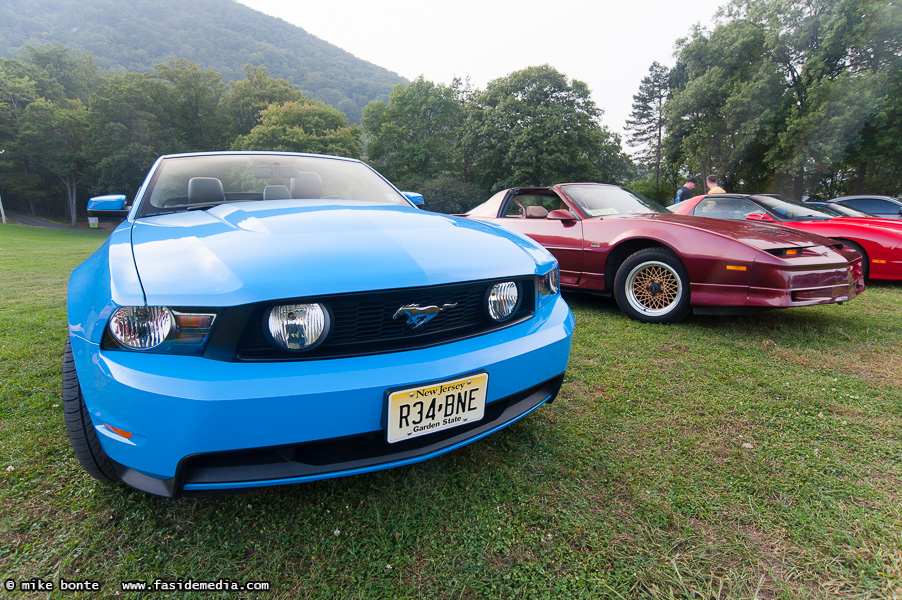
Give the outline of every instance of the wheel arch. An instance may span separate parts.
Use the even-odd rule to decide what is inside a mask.
[[[609,252],[605,266],[605,290],[613,290],[617,272],[624,261],[634,253],[647,248],[658,248],[671,251],[682,263],[682,260],[677,252],[668,245],[658,240],[646,238],[634,238],[617,243],[613,249]]]
[[[862,258],[862,265],[863,275],[865,279],[870,278],[870,258],[867,250],[861,242],[859,241],[837,236],[833,238],[833,239],[858,252]]]
[[[864,259],[868,258],[867,250],[861,242],[847,237],[841,236],[836,236],[832,238],[832,239],[858,251],[861,253]]]

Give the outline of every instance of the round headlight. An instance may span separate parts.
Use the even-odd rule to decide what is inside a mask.
[[[172,312],[166,307],[149,306],[151,307],[120,307],[114,311],[109,324],[109,330],[118,343],[125,347],[138,350],[146,350],[155,348],[164,342],[173,330],[175,322]]]
[[[501,282],[493,285],[487,296],[487,307],[490,317],[496,321],[504,321],[512,315],[518,304],[519,298],[519,290],[517,284],[513,282]]]
[[[268,329],[273,340],[282,348],[286,350],[306,350],[316,345],[324,339],[330,324],[328,313],[321,304],[292,304],[273,307],[269,313],[268,320]]]

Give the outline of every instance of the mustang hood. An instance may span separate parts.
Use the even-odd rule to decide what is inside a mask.
[[[551,255],[524,238],[478,222],[454,218],[405,207],[390,207],[361,204],[322,204],[311,206],[309,202],[279,201],[220,205],[207,211],[185,212],[138,219],[132,226],[132,241],[135,263],[148,305],[191,306],[227,306],[266,300],[383,289],[423,286],[536,273],[536,263],[552,263]]]

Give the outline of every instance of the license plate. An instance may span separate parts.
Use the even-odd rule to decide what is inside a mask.
[[[396,391],[389,395],[387,437],[389,444],[471,423],[484,417],[488,376],[485,372],[457,379]]]

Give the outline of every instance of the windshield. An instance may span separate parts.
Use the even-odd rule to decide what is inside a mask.
[[[227,202],[299,199],[337,199],[382,204],[409,205],[405,198],[378,174],[363,163],[341,159],[285,154],[223,154],[217,155],[176,156],[163,158],[142,198],[138,216],[197,209],[204,209]]]
[[[664,207],[645,197],[615,186],[592,184],[576,184],[563,186],[564,191],[588,217],[598,217],[608,215],[630,214],[643,213],[668,212]]]
[[[830,214],[835,214],[836,216],[857,217],[876,217],[871,213],[870,213],[840,204],[834,203],[835,204],[819,205],[815,205],[820,209]]]
[[[783,218],[790,220],[818,220],[834,218],[836,216],[823,210],[819,207],[804,204],[800,202],[791,201],[772,196],[754,196],[754,200],[760,205],[764,207]]]

